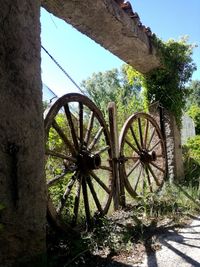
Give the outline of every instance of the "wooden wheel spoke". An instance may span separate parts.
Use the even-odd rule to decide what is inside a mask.
[[[165,158],[165,155],[163,154],[156,154],[156,158]]]
[[[126,138],[125,141],[138,155],[139,153],[139,152]]]
[[[154,128],[149,140],[147,147],[148,150],[150,146],[153,138],[156,131],[156,129]]]
[[[145,167],[145,171],[147,176],[147,179],[150,191],[152,194],[153,191],[151,182],[149,172],[147,167]]]
[[[60,203],[57,208],[56,210],[59,215],[62,211],[64,207],[66,202],[69,195],[76,180],[76,177],[78,176],[74,175],[73,175],[69,181],[66,187],[66,189],[60,201]]]
[[[66,174],[69,173],[75,172],[78,168],[79,167],[75,164],[68,164],[68,162],[65,162],[65,159],[63,163],[65,167],[65,170]]]
[[[64,133],[61,128],[57,123],[55,120],[54,120],[52,124],[53,127],[56,131],[65,144],[69,149],[73,155],[76,154],[75,150],[73,146]]]
[[[153,171],[150,165],[147,165],[149,170],[155,181],[157,186],[160,186],[161,185],[156,175]]]
[[[99,168],[99,169],[106,170],[110,172],[112,172],[112,168],[108,166],[104,166],[102,164]]]
[[[160,171],[164,173],[165,173],[165,170],[160,167],[153,162],[150,162],[151,166],[152,165]]]
[[[81,102],[79,102],[79,134],[81,148],[83,145],[83,103]]]
[[[136,161],[134,160],[137,160],[141,158],[138,156],[125,156],[127,157],[123,157],[124,162],[125,161],[130,160]]]
[[[139,151],[142,149],[137,139],[133,129],[132,124],[130,127],[131,133],[133,137],[137,147]]]
[[[135,182],[134,187],[133,185],[135,192],[137,189],[137,187],[141,176],[143,167],[141,163],[140,167],[139,174]]]
[[[77,180],[77,183],[75,195],[74,206],[73,215],[72,222],[72,226],[75,226],[77,223],[78,214],[80,199],[81,187],[82,181],[82,177],[80,177],[80,174]]]
[[[94,118],[94,113],[92,110],[91,112],[88,124],[86,131],[86,132],[85,136],[84,141],[86,144],[87,147],[89,141],[91,132],[92,130]]]
[[[97,208],[100,213],[102,213],[102,211],[103,211],[100,203],[95,190],[92,182],[90,177],[88,175],[87,179],[87,183],[89,187],[94,200]]]
[[[68,156],[65,155],[59,152],[54,151],[52,150],[46,149],[45,154],[48,155],[58,158],[63,159],[65,159],[71,162],[75,162],[77,161],[74,157]]]
[[[145,184],[144,178],[145,176],[145,167],[143,164],[142,173],[142,193],[144,196]]]
[[[139,128],[138,126],[139,134],[140,138],[141,148],[144,148],[143,139],[142,131],[141,120],[142,119],[138,118],[138,124]]]
[[[50,180],[47,180],[47,186],[48,188],[56,183],[61,179],[68,173],[66,172],[63,173],[59,175],[58,175]]]
[[[93,140],[89,146],[88,149],[91,150],[92,150],[94,146],[95,146],[99,139],[103,131],[103,127],[100,127],[100,128],[95,136]]]
[[[70,129],[73,142],[76,149],[77,151],[78,149],[78,141],[75,130],[74,124],[72,118],[71,113],[69,109],[69,105],[67,104],[65,104],[64,108],[65,112],[69,125]]]
[[[48,218],[60,229],[65,230],[74,228],[75,231],[84,231],[92,222],[92,217],[95,213],[95,209],[99,213],[106,214],[110,206],[112,199],[112,169],[114,164],[111,164],[112,153],[110,135],[109,130],[101,112],[89,98],[79,93],[69,93],[58,99],[49,109],[45,114],[44,124],[46,143],[46,179],[49,192],[49,197],[47,205],[48,213]],[[52,133],[58,141],[52,139]],[[55,168],[58,169],[55,175],[53,174]],[[102,164],[98,170],[96,168]],[[85,169],[83,165],[88,165]],[[56,176],[59,172],[61,174]],[[101,194],[99,197],[99,190]],[[92,209],[94,205],[94,212]]]
[[[135,164],[134,164],[132,168],[127,175],[127,177],[129,177],[133,171],[137,168],[140,163],[140,162],[138,159]]]
[[[111,191],[102,181],[101,179],[100,181],[100,179],[92,170],[90,174],[91,174],[91,175],[100,186],[109,194],[111,193]]]
[[[153,117],[146,113],[142,112],[137,112],[129,117],[126,121],[122,128],[119,138],[120,151],[121,159],[121,164],[124,169],[124,184],[129,194],[133,197],[144,194],[148,192],[153,192],[158,190],[162,184],[164,178],[165,172],[165,156],[164,142],[160,128],[156,121]]]
[[[149,125],[149,121],[147,120],[146,119],[145,129],[144,133],[145,131],[144,140],[144,148],[147,148],[147,141],[148,133]]]
[[[82,189],[84,204],[85,211],[86,217],[86,222],[88,228],[91,224],[91,220],[90,209],[88,197],[87,186],[86,181],[84,176],[82,179]]]
[[[110,146],[106,146],[104,147],[98,151],[94,152],[95,155],[99,155],[104,152],[109,150],[110,148]]]
[[[161,142],[161,138],[160,140],[156,142],[156,144],[152,145],[154,146],[150,148],[149,151],[153,151]]]

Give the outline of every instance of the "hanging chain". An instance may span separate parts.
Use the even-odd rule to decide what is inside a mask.
[[[67,77],[79,90],[84,96],[85,94],[84,92],[80,87],[73,79],[63,68],[55,59],[41,44],[42,49],[46,52],[46,53],[52,60],[60,69]]]

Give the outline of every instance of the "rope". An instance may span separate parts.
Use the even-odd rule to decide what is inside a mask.
[[[49,52],[41,45],[42,48],[45,52],[52,60],[59,68],[66,76],[77,88],[84,96],[85,94],[84,92],[80,87],[74,80],[62,67]]]

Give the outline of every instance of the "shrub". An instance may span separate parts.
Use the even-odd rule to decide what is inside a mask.
[[[199,187],[200,177],[200,135],[197,135],[196,137],[190,138],[186,144],[183,148],[184,169],[185,171],[185,183],[186,185],[197,186]]]
[[[200,133],[200,106],[196,105],[198,104],[194,104],[189,108],[188,112],[187,112],[190,117],[194,120],[196,133],[197,134],[199,135]]]

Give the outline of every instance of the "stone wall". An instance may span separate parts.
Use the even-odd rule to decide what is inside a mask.
[[[150,113],[155,119],[159,125],[162,129],[165,140],[166,151],[167,161],[167,177],[171,183],[175,180],[179,180],[184,178],[183,160],[182,157],[181,138],[181,134],[179,129],[176,123],[176,121],[173,115],[165,109],[160,110],[159,105],[159,103],[156,103],[150,106]]]
[[[0,267],[17,266],[45,266],[41,257],[45,252],[46,200],[46,189],[44,177],[44,144],[41,82],[40,55],[40,25],[39,21],[41,0],[7,0],[1,1],[0,16],[1,29],[0,34],[0,124],[0,208],[4,207],[0,212]],[[89,0],[85,1],[77,0],[43,0],[42,4],[51,12],[68,22],[113,53],[140,71],[145,73],[160,65],[159,59],[149,37],[136,22],[132,19],[113,1],[108,0],[100,1]]]
[[[33,262],[37,259],[41,260],[41,254],[45,253],[46,202],[45,185],[43,172],[44,168],[43,120],[42,113],[41,74],[40,63],[40,24],[39,20],[40,12],[40,1],[34,0],[9,0],[1,2],[0,15],[1,19],[0,44],[0,111],[1,116],[0,123],[0,203],[4,208],[0,213],[0,267],[15,266],[31,266],[26,262],[31,260],[34,266],[40,266]]]

